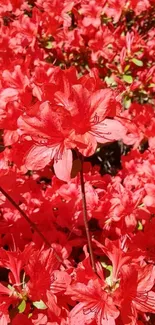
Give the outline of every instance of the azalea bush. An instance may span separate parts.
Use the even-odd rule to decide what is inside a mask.
[[[0,325],[130,325],[155,325],[155,108],[155,0],[18,0],[0,0],[0,199]]]

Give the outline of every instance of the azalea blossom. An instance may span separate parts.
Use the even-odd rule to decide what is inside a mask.
[[[155,324],[155,142],[155,29],[154,24],[155,0],[0,0],[0,199],[0,325],[151,325]]]
[[[105,118],[114,113],[114,107],[115,103],[113,99],[111,90],[105,89],[96,91],[91,95],[89,91],[81,85],[72,85],[70,93],[66,98],[65,94],[59,91],[55,92],[53,100],[53,105],[47,101],[40,104],[39,103],[30,110],[29,113],[18,118],[19,135],[26,135],[25,139],[32,140],[32,147],[26,155],[25,160],[26,167],[29,169],[41,169],[47,165],[54,157],[54,169],[57,176],[61,179],[66,181],[70,179],[70,175],[72,166],[72,154],[71,149],[77,148],[82,154],[87,156],[93,154],[97,147],[97,142],[104,143],[109,142],[123,138],[125,136],[126,130],[119,121]]]

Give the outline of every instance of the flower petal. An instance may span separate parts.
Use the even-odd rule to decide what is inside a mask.
[[[112,109],[114,106],[113,104],[112,106],[112,91],[109,89],[101,89],[99,90],[98,90],[91,95],[91,103],[92,113],[93,111],[92,118],[94,114],[94,125],[95,123],[95,119],[101,121],[103,121],[108,114],[111,113]]]
[[[97,124],[92,126],[91,128],[91,132],[95,137],[98,143],[104,143],[123,139],[126,134],[126,129],[119,121],[112,119],[106,119],[100,123]]]
[[[68,181],[69,181],[71,177],[72,161],[72,151],[68,149],[64,149],[64,150],[62,154],[61,158],[58,158],[60,159],[54,161],[54,170],[57,177],[62,180],[67,182]]]
[[[30,150],[28,154],[25,159],[25,164],[27,169],[30,170],[38,170],[43,168],[48,164],[49,164],[53,157],[53,153],[55,149],[56,148],[48,148],[45,146],[33,146]]]

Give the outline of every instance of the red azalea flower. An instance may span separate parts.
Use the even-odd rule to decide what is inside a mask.
[[[71,294],[71,298],[80,302],[74,307],[70,313],[70,324],[78,325],[79,323],[84,324],[90,324],[94,319],[98,325],[108,325],[106,324],[115,325],[115,320],[119,315],[119,310],[115,306],[112,298],[110,294],[105,291],[106,284],[98,279],[92,279],[94,280],[89,280],[87,285],[82,283],[77,283],[68,287],[67,294]]]
[[[27,139],[33,139],[34,144],[25,158],[25,163],[28,169],[40,169],[44,167],[54,158],[54,169],[57,176],[61,179],[67,181],[69,180],[72,166],[72,154],[70,149],[77,147],[82,154],[87,155],[91,155],[94,153],[97,146],[97,142],[104,143],[109,142],[123,138],[126,132],[126,130],[118,120],[106,119],[106,116],[111,115],[114,110],[113,106],[115,101],[111,98],[112,94],[111,90],[107,89],[99,90],[92,94],[85,88],[80,85],[74,85],[71,89],[71,94],[67,93],[67,95],[59,91],[55,92],[53,100],[55,104],[52,105],[48,101],[34,107],[29,113],[29,115],[24,115],[18,119],[19,133],[28,135]]]
[[[120,285],[115,294],[117,300],[117,304],[121,307],[121,316],[124,324],[136,324],[137,316],[138,312],[147,313],[147,312],[154,313],[155,311],[155,292],[151,290],[154,285],[155,281],[155,267],[152,265],[137,266],[135,265],[123,265],[121,272],[121,276]]]

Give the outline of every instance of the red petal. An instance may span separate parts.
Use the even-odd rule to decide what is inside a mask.
[[[150,195],[146,195],[143,200],[143,203],[146,205],[144,206],[151,207],[155,207],[155,197]]]
[[[93,137],[90,133],[86,132],[84,135],[80,135],[76,136],[76,140],[75,141],[77,145],[77,147],[79,151],[80,152],[85,156],[90,156],[94,154],[96,150],[97,144],[97,142],[94,136]]]
[[[126,129],[119,121],[110,119],[106,119],[100,123],[97,124],[92,126],[91,128],[91,132],[95,137],[98,143],[104,143],[123,139],[126,133]]]
[[[48,148],[45,146],[33,146],[29,152],[25,159],[25,164],[27,169],[32,170],[38,170],[43,168],[48,164],[49,164],[53,157],[53,152],[55,148]]]
[[[18,135],[17,131],[15,130],[5,130],[4,133],[4,142],[5,146],[9,146],[13,144],[18,141],[19,136]]]
[[[55,160],[54,165],[54,170],[57,177],[62,180],[67,182],[68,181],[71,179],[72,160],[72,151],[68,149],[69,150],[65,149],[62,154],[62,155],[61,159]]]
[[[90,312],[86,314],[84,312],[85,303],[78,303],[71,311],[69,316],[70,320],[70,325],[86,324],[90,324],[91,323],[92,325],[92,321],[95,319],[95,315],[90,309]]]
[[[111,109],[110,100],[111,102],[112,95],[112,91],[109,89],[103,89],[96,91],[91,97],[91,106],[94,113],[94,119],[96,115],[97,117],[98,118],[100,122],[101,121],[110,113]]]
[[[151,290],[155,283],[155,266],[149,264],[142,268],[143,269],[138,270],[138,292],[142,293],[140,292],[144,291],[145,292]],[[155,306],[154,307],[155,309]]]

